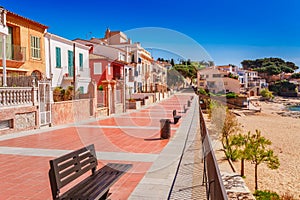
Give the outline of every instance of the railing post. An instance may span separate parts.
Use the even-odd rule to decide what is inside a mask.
[[[31,102],[33,103],[33,107],[34,106],[38,105],[38,88],[34,86],[32,87],[31,96]]]

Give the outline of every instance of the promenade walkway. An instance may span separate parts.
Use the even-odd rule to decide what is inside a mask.
[[[111,189],[112,194],[109,199],[169,199],[183,199],[175,197],[181,191],[185,191],[187,199],[201,195],[205,196],[205,190],[197,190],[201,187],[196,176],[202,176],[202,163],[200,163],[201,154],[199,143],[198,122],[197,97],[193,100],[192,105],[185,114],[183,110],[183,106],[187,107],[187,102],[194,94],[190,92],[183,92],[172,96],[168,99],[136,111],[96,120],[20,133],[0,136],[0,200],[24,199],[41,200],[51,199],[51,193],[48,176],[49,160],[90,144],[95,144],[99,167],[111,162],[128,163],[133,164],[133,168],[120,179]],[[172,119],[172,112],[175,108],[182,117],[177,125],[171,124],[171,138],[167,140],[160,140],[160,118]],[[193,180],[192,185],[185,188],[180,188],[181,180]],[[189,166],[189,170],[184,170],[183,166]],[[188,191],[192,191],[193,196],[189,196]]]

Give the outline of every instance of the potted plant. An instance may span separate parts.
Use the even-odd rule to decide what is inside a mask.
[[[100,85],[98,86],[98,90],[103,91],[103,87],[104,86]]]

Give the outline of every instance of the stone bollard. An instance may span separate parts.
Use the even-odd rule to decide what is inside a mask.
[[[177,111],[175,110],[173,110],[173,116],[174,118],[177,114]]]
[[[183,105],[183,112],[186,113],[187,111],[187,109],[185,105]]]
[[[190,107],[191,105],[191,101],[189,99],[187,102],[187,107]]]
[[[168,119],[161,119],[160,122],[160,133],[161,139],[168,139],[170,138],[171,126],[170,127],[171,121]]]

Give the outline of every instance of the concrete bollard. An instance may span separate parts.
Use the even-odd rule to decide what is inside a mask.
[[[161,139],[168,139],[170,138],[171,126],[170,127],[171,121],[168,119],[161,119],[160,122],[160,133]]]

